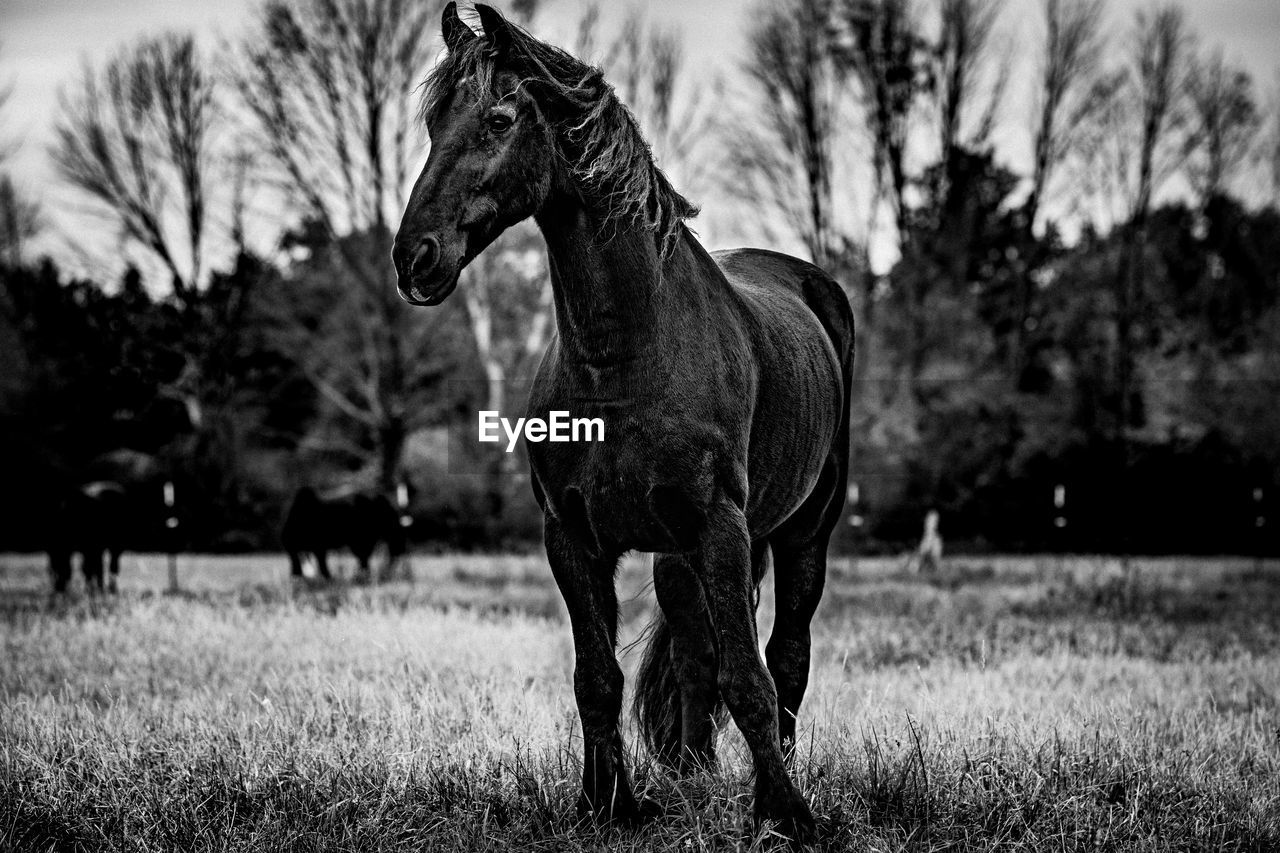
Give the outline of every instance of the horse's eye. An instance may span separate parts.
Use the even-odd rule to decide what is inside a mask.
[[[511,117],[503,113],[495,113],[488,116],[486,120],[486,124],[490,132],[497,134],[502,134],[511,128],[514,122]]]

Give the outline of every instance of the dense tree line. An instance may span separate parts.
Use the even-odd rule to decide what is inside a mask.
[[[1010,11],[998,0],[791,0],[762,4],[750,20],[743,73],[715,81],[692,73],[679,37],[636,11],[610,32],[593,4],[561,42],[597,58],[649,133],[660,162],[692,195],[722,193],[719,208],[763,213],[736,230],[808,254],[844,283],[859,323],[853,478],[858,489],[840,545],[862,549],[911,540],[927,508],[939,509],[948,539],[1001,549],[1253,552],[1275,547],[1280,523],[1280,142],[1280,117],[1241,69],[1197,42],[1176,5],[1150,6],[1107,48],[1103,0],[1042,0],[1034,68],[1017,69],[1002,26]],[[190,545],[208,548],[271,547],[287,497],[301,485],[411,491],[419,540],[499,548],[537,541],[538,521],[518,457],[480,454],[469,436],[477,408],[512,408],[551,331],[549,284],[536,231],[518,226],[469,269],[455,300],[432,312],[407,310],[396,298],[388,248],[405,190],[425,151],[411,91],[438,48],[436,8],[403,0],[267,0],[246,35],[214,56],[180,33],[130,44],[67,88],[51,155],[61,175],[113,228],[126,269],[82,279],[27,249],[49,217],[6,176],[0,179],[0,469],[5,471],[3,547],[37,547],[43,506],[105,453],[126,447],[159,457],[183,496]],[[1026,167],[1016,167],[996,140],[1015,92],[1028,104]],[[539,21],[536,2],[508,10],[523,22]]]

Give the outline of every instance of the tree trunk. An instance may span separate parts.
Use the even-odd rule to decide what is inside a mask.
[[[403,423],[393,420],[383,425],[379,431],[378,485],[379,493],[388,496],[394,495],[401,478],[401,468],[407,436]]]

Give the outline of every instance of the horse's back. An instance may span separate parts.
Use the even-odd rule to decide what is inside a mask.
[[[287,552],[306,552],[321,547],[327,547],[324,540],[328,531],[324,505],[314,489],[302,486],[296,493],[287,511],[280,533],[281,543]]]
[[[855,326],[848,301],[839,285],[819,267],[796,258],[766,250],[740,249],[714,253],[712,257],[728,280],[756,331],[751,335],[759,385],[752,419],[748,516],[753,534],[760,535],[773,529],[807,501],[815,505],[814,525],[826,517],[825,509],[844,490],[843,477],[847,467],[849,416]],[[824,486],[818,480],[829,467]]]
[[[118,549],[130,521],[125,490],[119,483],[104,481],[94,481],[80,486],[64,501],[60,512],[64,536],[75,546],[71,550]]]
[[[295,496],[282,526],[281,539],[286,551],[301,552],[349,547],[358,552],[370,550],[380,541],[387,541],[399,532],[399,516],[389,499],[379,494],[368,494],[351,490],[342,490],[323,496],[310,488],[302,488]]]
[[[764,249],[742,248],[714,252],[710,254],[730,283],[749,298],[753,295],[787,293],[799,299],[819,321],[831,342],[847,382],[851,370],[854,351],[854,319],[847,298],[838,283],[822,269],[811,263],[795,257]]]

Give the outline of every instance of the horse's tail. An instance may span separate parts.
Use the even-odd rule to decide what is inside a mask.
[[[658,761],[673,768],[679,760],[682,741],[682,704],[672,658],[670,628],[662,612],[658,608],[648,630],[649,637],[638,673],[634,704],[634,711],[641,736],[650,752]],[[728,712],[722,696],[718,698],[712,713],[717,730],[727,722]],[[768,562],[762,558],[753,562],[753,587],[758,593]]]
[[[671,657],[671,634],[669,625],[659,608],[648,630],[649,636],[638,674],[634,703],[634,708],[640,733],[651,754],[668,767],[676,764],[681,747],[682,710],[680,694]]]
[[[855,341],[856,332],[855,321],[849,299],[838,282],[819,268],[811,268],[813,272],[802,279],[801,288],[805,300],[824,328],[835,350],[841,368],[844,397],[841,415],[841,433],[844,449],[843,455],[847,456],[847,449],[856,346]]]

